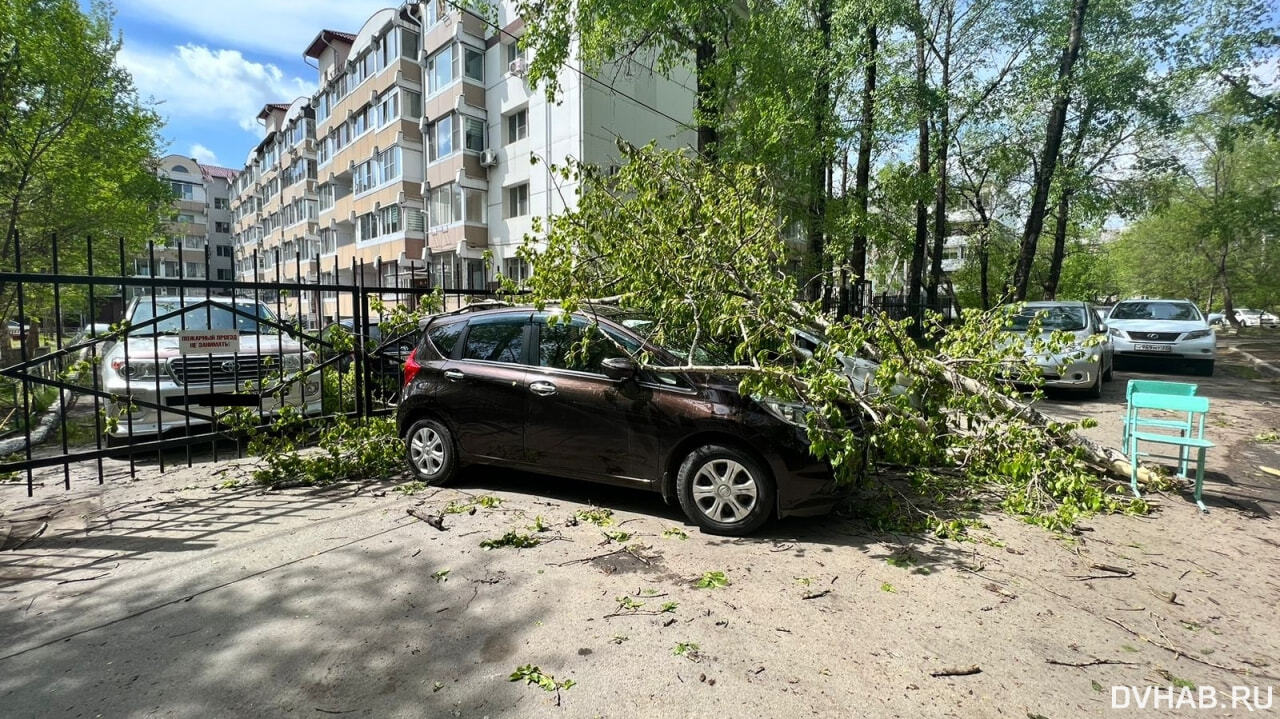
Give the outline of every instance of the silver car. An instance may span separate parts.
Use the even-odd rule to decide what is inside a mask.
[[[1046,387],[1083,391],[1093,398],[1101,397],[1102,383],[1112,379],[1114,363],[1112,346],[1107,333],[1107,327],[1099,321],[1097,314],[1089,304],[1082,302],[1041,301],[1025,303],[1006,330],[1024,336],[1023,342],[1027,356],[1033,358],[1039,368]],[[1070,346],[1055,352],[1040,352],[1034,346],[1035,337],[1026,337],[1033,319],[1039,317],[1041,337],[1047,341],[1050,334],[1056,331],[1070,333],[1074,339]]]
[[[257,410],[257,401],[243,396],[247,385],[263,381],[269,386],[282,374],[295,372],[315,362],[315,354],[267,323],[278,323],[266,304],[245,298],[148,297],[135,298],[125,315],[129,325],[123,341],[114,342],[103,351],[100,371],[101,388],[114,396],[106,405],[107,417],[119,420],[107,432],[108,444],[119,444],[122,438],[162,434],[169,431],[208,424],[217,410],[250,401]],[[282,397],[263,396],[260,408],[269,415],[284,406],[294,406],[307,415],[320,413],[322,390],[319,375],[311,375],[290,384]],[[235,337],[232,348],[205,353],[183,353],[183,333],[192,330],[222,330]]]
[[[1168,364],[1191,362],[1199,373],[1208,376],[1213,374],[1216,351],[1216,336],[1205,317],[1190,300],[1166,299],[1132,299],[1115,304],[1107,319],[1107,324],[1116,353],[1123,361],[1127,358],[1147,358]]]

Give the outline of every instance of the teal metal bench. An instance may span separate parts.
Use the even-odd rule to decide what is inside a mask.
[[[1195,396],[1199,386],[1189,383],[1148,380],[1129,380],[1126,389],[1126,411],[1122,439],[1122,445],[1127,451],[1130,433],[1140,427],[1154,427],[1185,430],[1188,435],[1192,429],[1188,421],[1153,418],[1140,418],[1135,415],[1129,401],[1134,393],[1161,394],[1179,396]],[[1186,469],[1184,464],[1179,470],[1185,473]]]
[[[1208,398],[1202,397],[1140,392],[1134,392],[1129,396],[1127,406],[1127,442],[1125,450],[1131,466],[1131,489],[1135,497],[1141,497],[1137,481],[1137,476],[1140,456],[1150,456],[1168,458],[1172,456],[1139,451],[1139,444],[1143,442],[1178,446],[1181,477],[1185,478],[1190,451],[1196,452],[1196,473],[1194,496],[1197,505],[1202,512],[1208,511],[1202,500],[1202,491],[1206,451],[1215,445],[1204,437],[1204,422],[1210,406]],[[1186,420],[1161,420],[1150,416],[1142,417],[1143,411],[1185,413]],[[1144,430],[1138,428],[1152,426],[1178,430],[1178,435]]]

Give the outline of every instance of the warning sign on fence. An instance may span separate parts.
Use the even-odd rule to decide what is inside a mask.
[[[182,330],[179,334],[179,351],[181,355],[194,354],[231,353],[238,351],[240,335],[236,329],[206,330]]]

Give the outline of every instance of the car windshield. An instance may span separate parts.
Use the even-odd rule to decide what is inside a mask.
[[[1110,316],[1112,320],[1155,320],[1178,321],[1194,321],[1202,319],[1199,312],[1192,304],[1184,302],[1150,301],[1120,303],[1115,306]]]
[[[251,302],[235,302],[233,311],[230,303],[199,300],[155,300],[154,308],[149,298],[138,301],[130,319],[133,326],[142,325],[157,317],[163,318],[152,324],[148,324],[128,333],[132,335],[175,334],[184,329],[235,329],[241,334],[254,335],[258,334],[271,335],[278,334],[278,329],[256,321],[254,317],[268,321],[275,321],[275,317],[264,304]]]
[[[1067,331],[1079,331],[1086,327],[1087,322],[1084,308],[1079,306],[1050,306],[1046,307],[1026,307],[1012,317],[1012,324],[1006,328],[1008,331],[1025,333],[1036,316],[1040,316],[1040,329],[1045,332],[1058,330]]]
[[[703,343],[696,348],[692,362],[690,362],[688,345],[677,341],[669,335],[660,346],[669,353],[686,362],[696,365],[710,365],[729,364],[730,353],[723,348]],[[651,341],[650,334],[655,323],[653,319],[640,315],[633,315],[615,318],[618,323]],[[672,345],[685,345],[678,347]]]

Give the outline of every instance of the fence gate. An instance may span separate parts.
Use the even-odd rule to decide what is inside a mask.
[[[341,265],[333,258],[253,254],[253,281],[236,281],[230,270],[218,271],[209,247],[177,247],[178,261],[158,259],[174,251],[151,243],[140,249],[119,241],[43,242],[26,252],[16,237],[13,268],[0,271],[0,304],[7,326],[0,356],[0,483],[25,483],[28,496],[41,486],[135,475],[140,464],[166,466],[243,456],[242,427],[267,427],[281,412],[299,412],[308,418],[369,417],[393,413],[401,384],[403,361],[417,341],[415,316],[439,307],[453,308],[495,295],[487,289],[441,289],[421,267],[378,262]]]

